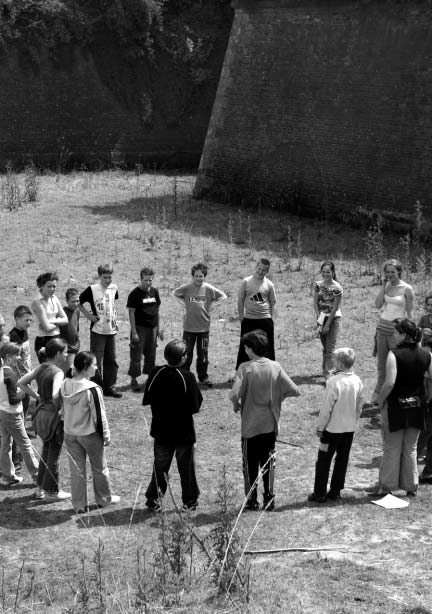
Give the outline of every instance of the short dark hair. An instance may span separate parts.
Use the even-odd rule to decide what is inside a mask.
[[[52,271],[41,274],[37,278],[36,283],[38,287],[38,288],[42,288],[48,281],[58,281],[58,277],[57,272],[53,271]]]
[[[335,266],[333,262],[331,261],[324,261],[321,265],[320,269],[321,273],[323,269],[326,265],[327,266],[330,268],[332,275],[333,280],[337,281],[335,270]]]
[[[256,355],[260,356],[264,356],[268,353],[269,342],[267,334],[264,330],[258,329],[257,330],[244,334],[241,338],[241,342],[243,346],[249,347]]]
[[[146,267],[145,267],[141,269],[140,274],[140,278],[142,278],[145,276],[154,276],[154,272],[152,268]]]
[[[25,315],[33,315],[32,311],[31,311],[30,307],[29,307],[25,305],[19,305],[14,311],[13,317],[16,319],[23,317]]]
[[[268,267],[269,269],[271,264],[269,259],[265,257],[262,257],[258,260],[258,264],[263,264],[263,265]]]
[[[97,273],[98,271],[98,276],[102,276],[104,274],[112,274],[114,270],[112,265],[107,263],[100,265],[98,267]]]
[[[392,266],[397,269],[396,270],[400,279],[402,276],[403,269],[402,265],[400,261],[396,259],[389,259],[384,262],[383,266],[383,270],[385,273],[385,270],[388,265]]]
[[[406,341],[407,343],[414,344],[418,343],[420,341],[422,336],[422,332],[420,328],[418,328],[414,322],[406,318],[400,318],[393,320],[394,328],[401,334],[405,335]]]
[[[164,357],[170,366],[175,366],[179,364],[186,353],[186,345],[182,340],[178,339],[174,339],[168,343],[165,347],[164,352]]]
[[[74,361],[74,366],[77,372],[81,372],[89,368],[95,359],[95,355],[91,352],[87,351],[81,351],[76,354]]]
[[[69,301],[71,297],[75,295],[79,295],[79,292],[77,288],[68,288],[65,294],[66,301]]]
[[[191,271],[191,275],[194,276],[194,275],[197,270],[201,270],[205,278],[207,276],[208,268],[204,263],[197,263],[196,265],[192,266]]]

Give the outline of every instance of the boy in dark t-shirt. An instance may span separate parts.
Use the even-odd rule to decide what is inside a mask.
[[[151,405],[152,419],[150,434],[154,439],[154,462],[152,478],[146,492],[146,506],[155,511],[160,511],[161,507],[160,500],[167,490],[166,476],[169,471],[174,454],[175,454],[181,481],[183,510],[194,510],[198,504],[199,490],[195,475],[194,456],[194,446],[196,439],[193,418],[193,414],[198,413],[202,402],[202,396],[195,377],[190,371],[183,369],[187,354],[185,343],[177,339],[168,343],[163,354],[168,364],[154,369],[147,381],[142,405]]]
[[[75,288],[69,288],[66,292],[65,296],[67,305],[63,307],[64,311],[68,318],[68,324],[59,327],[60,329],[60,335],[63,340],[67,342],[68,346],[67,359],[67,365],[65,369],[67,378],[72,374],[71,368],[72,368],[74,362],[75,356],[79,351],[80,347],[79,328],[79,318],[80,314],[79,303],[79,291]]]
[[[30,345],[29,343],[28,330],[33,321],[33,315],[31,309],[25,305],[19,305],[14,311],[15,326],[9,333],[10,342],[14,343],[19,346],[20,352],[16,367],[17,376],[22,377],[32,370]],[[24,417],[27,414],[30,402],[30,397],[26,394],[22,400]]]
[[[144,354],[143,374],[150,374],[155,365],[157,337],[162,338],[159,326],[159,308],[161,303],[158,290],[152,286],[154,271],[150,268],[143,268],[140,272],[140,284],[129,295],[127,301],[131,331],[130,336],[130,364],[128,374],[131,378],[131,389],[138,392],[141,388],[137,380],[141,373],[141,359]]]

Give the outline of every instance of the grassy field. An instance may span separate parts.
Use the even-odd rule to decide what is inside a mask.
[[[47,175],[40,178],[37,201],[10,211],[4,206],[0,211],[2,238],[0,245],[0,310],[11,328],[13,307],[31,302],[36,294],[36,277],[47,270],[59,271],[58,294],[62,300],[68,286],[84,287],[95,280],[98,263],[114,262],[114,281],[119,285],[119,389],[124,392],[122,400],[106,400],[112,436],[108,457],[114,491],[121,496],[121,505],[84,516],[75,515],[67,502],[46,504],[33,500],[33,489],[26,475],[22,486],[0,491],[0,612],[24,613],[151,612],[251,612],[420,614],[431,611],[431,487],[421,487],[418,496],[406,509],[386,511],[371,504],[365,489],[377,481],[382,438],[376,421],[365,413],[354,441],[343,502],[318,505],[305,502],[312,488],[317,447],[315,427],[323,390],[319,377],[322,351],[314,330],[312,290],[322,259],[333,258],[343,290],[343,328],[338,345],[352,345],[357,351],[356,369],[365,384],[367,400],[374,386],[375,362],[371,356],[377,311],[373,308],[379,262],[385,254],[407,257],[412,247],[408,241],[291,216],[278,211],[254,211],[195,201],[190,197],[195,177],[109,172],[98,174]],[[176,286],[190,280],[190,265],[203,260],[209,265],[208,281],[226,291],[228,299],[212,316],[209,374],[216,386],[204,392],[203,410],[197,417],[197,476],[202,491],[199,508],[186,522],[195,535],[210,548],[212,531],[221,526],[221,492],[226,489],[237,511],[242,503],[242,485],[239,422],[227,400],[228,379],[233,373],[239,337],[236,298],[240,279],[251,273],[260,254],[272,260],[271,276],[278,294],[278,319],[276,323],[276,357],[301,389],[302,397],[284,402],[279,439],[302,447],[277,444],[276,512],[242,514],[239,519],[239,540],[249,551],[289,548],[316,549],[311,551],[244,555],[251,567],[248,588],[228,599],[216,598],[205,556],[197,541],[188,540],[168,495],[164,514],[156,516],[146,510],[144,492],[151,475],[152,441],[149,435],[150,411],[141,405],[142,396],[129,390],[127,295],[139,281],[139,269],[147,264],[155,268],[155,285],[162,295],[161,318],[166,341],[182,335],[182,312],[171,293]],[[416,270],[408,275],[419,297],[428,289],[429,255],[417,249]],[[166,571],[163,546],[168,540],[170,560],[180,562],[180,572]],[[69,488],[68,462],[64,451],[61,460],[61,487]],[[178,471],[174,467],[170,477],[174,499],[179,500]],[[88,348],[88,326],[82,322],[82,349]],[[182,543],[185,549],[181,555],[172,546]],[[163,344],[157,354],[161,363]]]

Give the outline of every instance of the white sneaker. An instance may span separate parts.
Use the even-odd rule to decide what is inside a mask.
[[[21,476],[15,476],[12,478],[2,478],[0,481],[0,485],[7,487],[19,484],[23,482],[23,477]]]
[[[109,505],[113,505],[116,504],[120,502],[120,496],[116,495],[111,495],[111,499],[109,503]]]
[[[69,493],[61,490],[57,493],[45,493],[45,497],[44,497],[46,501],[52,501],[52,502],[65,500],[71,497],[71,493]]]

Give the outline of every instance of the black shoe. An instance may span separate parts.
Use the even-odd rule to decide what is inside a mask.
[[[246,511],[258,511],[259,509],[259,505],[258,501],[254,500],[256,501],[248,501],[245,506],[244,509]]]
[[[196,500],[195,502],[185,503],[184,503],[182,507],[182,511],[186,512],[187,511],[194,511],[196,510],[198,506],[198,502]]]
[[[119,392],[113,389],[108,389],[103,392],[104,396],[109,397],[116,398],[120,398],[123,396],[122,393]]]
[[[424,477],[420,476],[419,479],[419,483],[422,484],[427,484],[432,485],[432,476]]]
[[[161,511],[161,505],[159,501],[151,500],[147,500],[145,506],[146,504],[146,507],[153,511],[157,513]]]
[[[201,384],[206,386],[209,388],[213,387],[213,382],[207,377],[206,377],[199,380]]]
[[[316,495],[314,492],[308,495],[308,501],[312,502],[321,503],[325,503],[327,499],[326,495]]]
[[[413,498],[417,496],[417,490],[413,491],[414,490],[410,491],[407,491],[406,496],[409,497]]]
[[[273,495],[264,495],[262,509],[265,511],[274,511],[275,507],[275,496]]]
[[[342,498],[340,492],[335,492],[330,490],[327,494],[327,499],[335,501],[337,500],[341,500]]]

